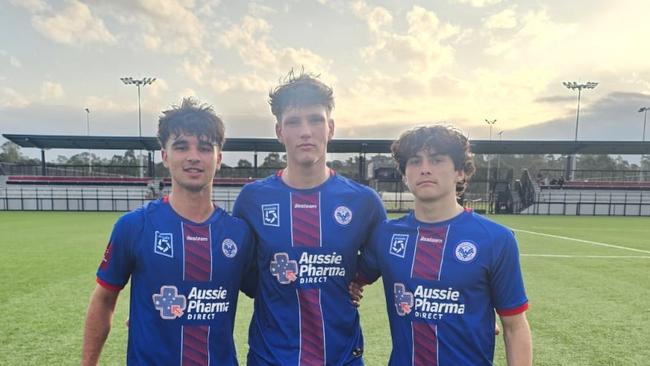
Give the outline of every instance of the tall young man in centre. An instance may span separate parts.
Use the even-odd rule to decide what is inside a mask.
[[[433,126],[414,129],[403,133],[391,148],[405,183],[414,196],[414,210],[404,217],[384,222],[376,227],[361,257],[359,282],[370,283],[382,275],[393,343],[389,365],[400,366],[465,366],[492,365],[495,345],[495,309],[501,318],[505,343],[508,366],[530,366],[532,362],[531,336],[525,313],[528,307],[519,261],[517,245],[512,231],[473,212],[465,209],[457,203],[457,194],[462,192],[474,171],[469,142],[458,130],[444,126]]]
[[[285,147],[287,156],[287,167],[274,175],[244,187],[235,204],[233,214],[247,221],[257,236],[257,263],[259,281],[249,333],[248,365],[362,365],[363,342],[358,313],[348,294],[348,284],[355,274],[358,251],[375,225],[385,219],[385,211],[377,194],[369,188],[340,176],[326,166],[327,143],[332,139],[335,126],[331,114],[334,104],[332,89],[311,75],[303,74],[295,76],[291,72],[285,82],[270,93],[270,105],[276,120],[275,130],[278,138]]]

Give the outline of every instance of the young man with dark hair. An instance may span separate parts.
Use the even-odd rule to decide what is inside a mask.
[[[287,155],[287,167],[274,175],[244,187],[235,203],[233,214],[247,221],[257,236],[256,262],[259,281],[249,333],[248,365],[362,365],[363,342],[358,313],[346,289],[356,271],[358,252],[374,225],[385,219],[385,211],[377,194],[369,188],[338,175],[326,165],[327,142],[332,138],[335,126],[331,114],[334,104],[332,89],[312,75],[290,73],[285,82],[270,93],[270,105],[276,120],[275,130],[278,138],[285,147]]]
[[[81,365],[96,365],[109,332],[114,308],[120,291],[131,278],[131,290],[127,360],[128,365],[233,365],[237,364],[232,333],[239,288],[250,294],[253,290],[244,286],[244,277],[253,258],[252,234],[244,221],[230,216],[211,202],[213,178],[221,163],[221,151],[224,141],[224,124],[211,108],[189,99],[184,99],[181,106],[165,111],[159,120],[158,135],[162,150],[162,159],[171,176],[171,193],[123,216],[116,223],[97,274],[97,286],[91,298],[86,321]]]
[[[532,346],[530,330],[525,315],[528,305],[519,263],[518,249],[512,231],[462,207],[456,200],[457,195],[462,193],[475,170],[467,138],[454,128],[444,126],[419,127],[404,133],[393,143],[391,149],[405,183],[415,198],[414,211],[398,219],[389,220],[376,227],[360,258],[358,282],[362,284],[372,283],[382,275],[393,343],[389,365],[492,365],[495,341],[495,309],[502,322],[508,365],[532,365]]]

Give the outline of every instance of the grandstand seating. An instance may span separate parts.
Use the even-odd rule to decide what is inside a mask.
[[[122,177],[87,177],[53,176],[13,175],[9,176],[0,176],[0,210],[40,210],[49,211],[53,210],[74,211],[126,211],[134,209],[152,199],[168,193],[172,181],[168,178],[156,181],[150,178]],[[215,178],[213,184],[220,188],[213,190],[213,201],[223,208],[229,211],[242,186],[254,180],[246,178]],[[163,182],[161,187],[156,182]]]
[[[629,190],[633,189],[638,190],[650,190],[650,181],[582,181],[575,180],[571,181],[568,181],[563,184],[562,188],[573,189],[609,189],[607,190],[615,189],[613,190],[620,189]]]
[[[569,189],[541,189],[534,197],[534,203],[520,212],[524,214],[548,214],[571,215],[625,215],[629,216],[650,215],[650,192],[639,189],[615,189],[598,187],[587,189],[575,187]]]
[[[91,186],[100,185],[123,186],[145,186],[153,180],[149,178],[123,177],[100,177],[78,176],[44,176],[22,175],[12,175],[7,177],[6,184],[35,185],[87,185]]]

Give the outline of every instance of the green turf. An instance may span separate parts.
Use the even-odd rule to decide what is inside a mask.
[[[649,218],[571,217],[543,216],[495,216],[494,219],[515,229],[549,234],[642,250],[647,253],[516,231],[522,255],[521,260],[531,307],[528,313],[534,340],[535,365],[647,365],[650,358],[650,348],[647,344],[650,324],[650,261]],[[0,365],[78,365],[86,307],[94,284],[94,273],[100,260],[117,213],[80,213],[0,212]],[[367,287],[361,311],[366,343],[366,364],[371,365],[385,365],[390,351],[390,338],[381,283]],[[126,328],[123,323],[127,316],[128,290],[120,297],[112,331],[102,356],[102,365],[124,365],[126,345]],[[252,302],[241,295],[238,310],[235,337],[240,360],[245,360],[247,329]],[[503,364],[503,345],[498,341],[496,364]],[[590,258],[585,256],[633,256],[633,258]],[[531,255],[563,255],[571,257],[540,257]]]

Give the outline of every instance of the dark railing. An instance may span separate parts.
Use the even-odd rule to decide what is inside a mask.
[[[617,191],[603,191],[543,190],[535,196],[534,203],[523,210],[520,214],[545,215],[575,215],[608,216],[650,216],[650,192],[646,191],[619,190]]]
[[[574,181],[629,181],[650,180],[650,171],[644,170],[574,170]],[[565,170],[559,169],[540,169],[537,173],[535,180],[540,184],[547,185],[556,185],[558,180],[562,177],[564,180]],[[553,184],[552,180],[555,180],[555,184]]]

